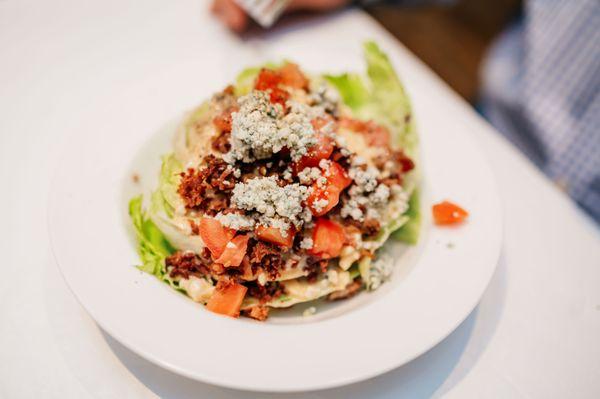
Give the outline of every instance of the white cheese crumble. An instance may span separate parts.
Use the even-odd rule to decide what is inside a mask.
[[[319,168],[315,167],[307,167],[300,171],[297,176],[298,176],[299,182],[305,185],[309,185],[320,177],[321,177],[321,172]]]
[[[365,169],[358,167],[351,167],[349,171],[349,176],[353,179],[355,184],[348,190],[349,198],[342,207],[341,212],[342,217],[350,217],[355,220],[363,221],[365,217],[363,209],[367,212],[366,217],[376,219],[380,218],[380,210],[387,204],[390,197],[390,188],[386,185],[378,183],[377,179],[379,175],[379,171],[374,166],[370,166]]]
[[[312,238],[308,237],[305,237],[300,243],[300,248],[305,249],[310,249],[312,248],[314,244]]]
[[[219,213],[214,217],[224,226],[236,230],[242,231],[246,231],[253,230],[255,226],[256,222],[253,218],[247,216],[234,213],[225,214]]]
[[[309,194],[309,188],[296,183],[280,187],[277,183],[277,176],[270,176],[251,179],[244,183],[237,183],[234,188],[231,199],[231,203],[239,209],[250,211],[255,211],[269,218],[281,217],[297,225],[301,224],[301,216],[303,212],[302,202],[305,201]]]
[[[369,271],[369,278],[367,284],[367,288],[370,290],[375,290],[381,286],[381,284],[389,279],[391,275],[393,270],[392,265],[392,259],[388,256],[382,255],[375,261],[371,263]]]
[[[253,91],[238,99],[240,110],[232,114],[231,149],[224,157],[227,162],[234,163],[237,159],[247,163],[259,159],[265,159],[280,151],[285,147],[289,149],[293,161],[297,161],[302,155],[307,154],[307,148],[317,143],[314,130],[310,121],[319,111],[306,105],[291,101],[287,103],[290,109],[289,113],[284,115],[280,105],[273,105],[270,101],[267,93],[260,91]]]
[[[312,202],[312,208],[318,213],[320,213],[329,203],[330,202],[326,199],[318,199]]]
[[[293,177],[291,168],[289,166],[283,171],[282,176],[282,178],[287,181],[292,181]]]

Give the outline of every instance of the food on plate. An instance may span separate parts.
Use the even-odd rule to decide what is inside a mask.
[[[417,139],[408,98],[387,57],[373,42],[365,43],[367,74],[311,75],[294,63],[286,62],[243,70],[234,84],[217,93],[187,115],[176,132],[172,154],[164,155],[158,186],[145,207],[141,196],[131,199],[129,208],[139,243],[140,269],[157,277],[213,312],[235,317],[241,314],[264,321],[272,308],[284,308],[321,298],[339,300],[351,297],[360,291],[377,289],[392,273],[392,264],[378,251],[390,237],[413,244],[419,236],[419,216]]]
[[[433,205],[432,210],[433,215],[435,223],[439,225],[448,225],[460,223],[464,221],[468,216],[468,212],[459,206],[451,202],[447,201],[443,201],[443,202]]]

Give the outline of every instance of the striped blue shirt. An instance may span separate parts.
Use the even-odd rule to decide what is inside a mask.
[[[526,3],[522,19],[503,33],[491,48],[482,71],[483,76],[482,105],[484,115],[519,148],[524,152],[551,178],[560,184],[596,221],[600,221],[600,0],[531,0]]]

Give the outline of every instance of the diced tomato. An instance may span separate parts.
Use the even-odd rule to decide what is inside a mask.
[[[448,201],[444,201],[434,205],[432,208],[433,215],[435,223],[439,225],[447,225],[452,224],[459,223],[466,219],[468,215],[468,212],[457,205],[452,203]]]
[[[383,147],[389,147],[390,143],[390,134],[387,128],[372,121],[364,121],[345,117],[340,119],[340,126],[344,127],[355,132],[361,133],[364,137],[368,145]]]
[[[367,122],[367,129],[364,133],[367,143],[372,146],[386,147],[390,147],[390,133],[387,128],[372,121]]]
[[[327,178],[327,182],[324,186],[320,186],[317,182],[313,183],[312,188],[313,189],[307,201],[309,207],[314,216],[321,216],[325,214],[335,207],[339,201],[339,196],[342,191],[351,184],[352,181],[349,177],[344,169],[337,162],[330,161],[328,171],[323,174]]]
[[[322,134],[317,133],[316,136],[317,142],[318,143],[308,149],[308,153],[302,157],[301,157],[299,161],[294,164],[293,168],[296,173],[298,173],[307,167],[317,167],[322,159],[328,159],[332,153],[334,149],[333,140],[329,137]]]
[[[279,69],[279,71],[281,78],[281,82],[283,85],[299,89],[308,89],[308,80],[296,64],[292,63],[287,63]]]
[[[332,161],[330,163],[328,173],[325,174],[327,178],[329,183],[339,189],[340,192],[347,187],[352,183],[352,179],[348,175],[342,166],[337,163]]]
[[[339,201],[339,196],[340,192],[336,186],[331,185],[327,185],[324,187],[320,187],[315,183],[312,187],[313,189],[307,200],[307,203],[311,212],[315,216],[321,216],[325,214],[335,207]]]
[[[199,233],[203,242],[210,251],[214,259],[220,257],[224,250],[228,242],[232,239],[235,234],[235,231],[230,229],[224,228],[219,221],[213,218],[203,217],[199,223]]]
[[[263,91],[277,87],[281,82],[281,75],[277,71],[270,69],[263,68],[259,73],[255,83],[255,89]]]
[[[325,218],[321,218],[316,221],[312,236],[313,242],[313,246],[309,251],[310,254],[325,258],[333,258],[339,256],[346,238],[342,226],[335,222]]]
[[[266,241],[283,247],[290,248],[292,246],[295,233],[292,229],[288,230],[287,235],[284,237],[280,229],[273,227],[258,226],[255,232],[257,236],[260,240]]]
[[[281,89],[279,86],[282,82],[282,75],[279,70],[275,70],[263,68],[260,72],[256,80],[255,85],[255,90],[268,91],[269,93],[269,98],[271,103],[275,104],[279,103],[285,110],[285,104],[289,97],[289,93],[285,90]]]
[[[238,317],[243,300],[248,288],[238,283],[219,282],[216,287],[215,291],[207,303],[206,308],[212,312],[233,317]]]
[[[238,266],[240,265],[246,253],[247,245],[250,235],[237,235],[230,241],[226,245],[224,250],[220,256],[214,262],[221,264],[225,267]]]
[[[286,91],[276,87],[271,89],[270,94],[270,101],[273,105],[279,103],[283,108],[284,110],[286,107],[286,103],[289,97],[289,93]]]

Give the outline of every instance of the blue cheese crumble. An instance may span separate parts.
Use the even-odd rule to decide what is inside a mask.
[[[288,101],[289,112],[285,116],[281,105],[270,103],[268,94],[262,91],[253,91],[237,100],[240,106],[239,111],[232,114],[231,149],[223,158],[229,163],[240,161],[247,163],[260,159],[265,159],[280,151],[285,147],[289,149],[292,160],[297,161],[307,153],[307,149],[317,143],[314,129],[311,123],[311,119],[320,114],[320,110],[297,102]]]
[[[281,219],[285,222],[292,223],[297,226],[301,225],[303,221],[304,211],[302,204],[307,198],[310,192],[309,188],[296,183],[286,185],[282,187],[278,185],[278,180],[276,176],[270,176],[251,179],[244,183],[237,183],[234,188],[231,199],[232,205],[239,209],[257,212],[263,216],[263,221],[268,219],[269,223],[264,223],[271,226]]]
[[[376,219],[380,217],[380,210],[386,206],[391,194],[390,189],[387,185],[378,183],[377,178],[380,172],[375,168],[370,166],[365,169],[358,167],[352,167],[349,171],[349,176],[354,180],[354,185],[348,190],[349,198],[342,207],[341,212],[341,217],[350,217],[355,220],[363,221],[365,217]],[[366,209],[366,216],[363,209]]]

